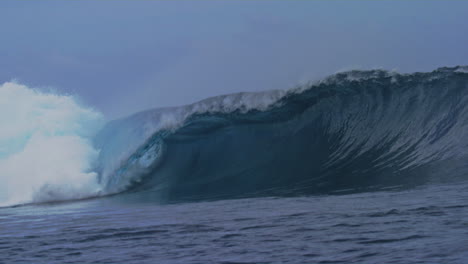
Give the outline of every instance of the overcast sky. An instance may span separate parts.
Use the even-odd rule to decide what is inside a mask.
[[[402,72],[431,70],[441,66],[468,65],[468,1],[240,1],[0,1],[0,83],[15,79],[32,87],[53,87],[57,92],[76,94],[86,103],[102,111],[111,119],[149,108],[186,104],[214,95],[237,92],[287,88],[308,80],[315,80],[340,70],[358,68],[362,69],[375,68],[395,69]]]

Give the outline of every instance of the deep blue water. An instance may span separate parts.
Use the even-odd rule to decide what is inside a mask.
[[[458,184],[424,186],[409,190],[397,190],[341,195],[329,195],[309,197],[279,198],[270,197],[161,205],[136,201],[130,197],[110,198],[55,204],[34,205],[0,209],[0,263],[467,263],[468,256],[468,183]]]

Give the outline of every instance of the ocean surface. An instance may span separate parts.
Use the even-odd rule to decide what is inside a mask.
[[[0,209],[0,263],[466,263],[468,259],[468,183],[419,187],[411,190],[384,191],[342,195],[332,195],[286,198],[270,197],[159,205],[122,199],[106,198],[68,203],[33,205],[15,208]]]
[[[211,98],[186,106],[148,110],[118,120],[108,121],[96,110],[82,105],[71,96],[45,93],[17,83],[0,84],[0,263],[468,263],[468,66],[440,68],[428,73],[403,74],[381,70],[342,72],[316,82],[285,90],[225,95]]]

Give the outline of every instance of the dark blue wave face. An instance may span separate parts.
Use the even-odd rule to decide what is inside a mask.
[[[356,71],[338,74],[304,89],[287,92],[264,109],[234,109],[224,106],[217,110],[188,112],[179,125],[171,129],[158,125],[167,113],[180,113],[196,107],[203,102],[186,107],[146,112],[109,124],[96,139],[96,144],[101,150],[100,170],[102,183],[112,192],[128,191],[140,193],[144,199],[161,199],[169,201],[235,198],[249,196],[289,196],[385,189],[391,187],[410,187],[437,181],[459,180],[468,177],[467,157],[468,99],[468,74],[465,67],[439,69],[433,72],[404,75],[378,71]],[[228,96],[213,101],[216,107],[227,100]],[[147,126],[158,127],[148,134]]]

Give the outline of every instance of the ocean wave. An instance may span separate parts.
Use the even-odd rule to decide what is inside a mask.
[[[183,107],[149,110],[108,124],[95,139],[95,146],[101,150],[98,169],[100,182],[108,192],[135,191],[148,191],[169,200],[217,197],[235,197],[253,195],[296,195],[335,192],[341,190],[354,190],[380,189],[395,186],[421,184],[437,180],[446,180],[463,177],[465,168],[466,142],[468,75],[465,71],[466,67],[438,68],[430,73],[402,74],[380,70],[342,72],[314,83],[288,90],[257,93],[242,93],[211,98]]]
[[[466,67],[440,68],[430,73],[402,74],[380,70],[341,72],[319,81],[290,89],[255,93],[240,93],[214,97],[185,106],[149,110],[121,119],[108,122],[103,128],[103,117],[98,112],[78,104],[72,96],[44,93],[16,83],[6,83],[0,86],[0,182],[0,206],[50,201],[77,199],[120,193],[132,193],[145,200],[172,201],[273,195],[290,196],[389,189],[399,185],[409,187],[434,182],[467,179],[468,73]]]

